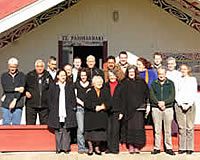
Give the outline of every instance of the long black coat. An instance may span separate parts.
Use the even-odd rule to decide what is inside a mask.
[[[110,90],[110,86],[108,81],[106,84],[105,82],[104,89],[107,93],[108,92],[107,94],[109,101],[108,100],[109,104],[108,104],[110,108],[109,109],[109,113],[124,113],[124,111],[121,105],[119,104],[121,104],[121,100],[120,96],[121,92],[121,87],[122,89],[121,83],[118,83],[118,84],[115,89],[113,96],[111,96]]]
[[[92,86],[91,90],[88,91],[86,95],[85,106],[85,112],[84,127],[85,131],[90,131],[102,129],[105,130],[107,129],[107,124],[108,118],[107,109],[109,109],[109,105],[108,92],[107,92],[103,89],[101,89],[100,94],[100,96],[98,97],[94,88]],[[97,105],[101,105],[103,102],[106,107],[106,110],[98,112],[95,111],[95,109]]]
[[[49,104],[49,108],[50,112],[49,111],[48,126],[51,128],[58,129],[59,127],[59,94],[60,90],[59,85],[55,84],[50,85],[49,94],[49,101],[48,99]],[[72,128],[77,126],[76,115],[75,109],[76,105],[76,101],[75,94],[73,88],[73,86],[69,83],[70,84],[66,84],[65,88],[66,112],[67,115],[65,123],[65,127],[68,128]]]
[[[122,85],[121,98],[121,104],[124,109],[125,114],[125,118],[128,119],[132,118],[134,115],[137,109],[146,103],[146,102],[149,97],[149,90],[147,85],[143,79],[137,79],[135,80],[125,79]]]

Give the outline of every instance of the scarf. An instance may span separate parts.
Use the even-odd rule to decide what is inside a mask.
[[[66,105],[65,101],[66,103],[65,96],[65,83],[61,84],[63,83],[58,83],[60,89],[59,98],[59,122],[65,122],[65,119],[67,115],[66,114]]]

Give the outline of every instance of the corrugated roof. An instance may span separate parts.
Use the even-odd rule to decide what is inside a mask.
[[[39,0],[0,0],[0,19],[2,19],[11,14],[31,4]]]

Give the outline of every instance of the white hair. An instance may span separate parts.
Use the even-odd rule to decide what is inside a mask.
[[[92,55],[88,55],[90,56],[87,56],[86,60],[89,61],[90,59],[95,61],[95,57]]]
[[[103,78],[100,76],[94,76],[92,79],[92,85],[94,85],[99,79],[103,84]]]
[[[14,57],[13,57],[9,59],[8,62],[9,65],[18,65],[18,60]]]
[[[35,62],[35,67],[40,63],[41,65],[42,63],[45,68],[45,64],[44,61],[42,59],[37,59]]]

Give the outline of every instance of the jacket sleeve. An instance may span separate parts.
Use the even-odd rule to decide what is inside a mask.
[[[170,84],[170,92],[169,96],[165,101],[165,105],[171,104],[174,103],[175,99],[175,89],[174,84],[172,81]]]
[[[94,98],[92,94],[92,91],[91,90],[86,93],[85,104],[85,108],[91,111],[95,111],[96,106],[92,103],[92,98]]]
[[[7,80],[8,80],[6,74],[2,74],[1,78],[1,82],[4,93],[14,93],[15,91],[15,86],[13,84],[9,84]]]
[[[25,87],[25,75],[22,73],[20,73],[20,82],[18,86],[16,87]],[[15,92],[14,96],[18,101],[23,95],[23,93]]]
[[[109,88],[108,90],[105,86],[102,90],[104,92],[103,97],[103,102],[106,108],[106,110],[112,109],[111,108],[111,104],[112,106],[111,102],[111,98],[109,94]]]
[[[75,89],[74,91],[75,87],[73,84],[70,86],[70,93],[71,105],[73,110],[76,110],[76,100]]]
[[[153,82],[150,88],[150,100],[151,104],[156,105],[157,107],[158,104],[158,100],[155,94],[155,83]]]

